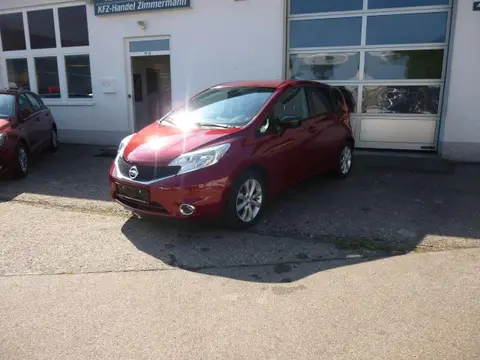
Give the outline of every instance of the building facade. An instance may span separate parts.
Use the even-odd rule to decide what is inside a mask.
[[[353,121],[358,148],[433,151],[448,159],[466,161],[480,161],[480,105],[474,98],[474,86],[480,82],[480,69],[476,66],[480,45],[474,38],[480,29],[480,11],[475,11],[477,2],[470,0],[200,0],[3,0],[0,4],[0,85],[5,88],[11,83],[37,91],[53,111],[58,123],[60,137],[64,142],[116,145],[125,136],[141,128],[200,90],[219,83],[237,80],[296,79],[316,80],[349,88],[357,100]]]

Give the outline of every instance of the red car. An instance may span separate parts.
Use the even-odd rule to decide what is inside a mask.
[[[10,171],[15,177],[20,178],[27,176],[29,169],[29,157],[33,154],[48,149],[55,152],[58,148],[58,139],[56,123],[50,111],[44,104],[40,97],[33,92],[26,90],[6,90],[0,92],[0,175]]]
[[[112,198],[137,215],[153,215],[179,218],[208,217],[225,217],[231,225],[248,226],[254,224],[258,220],[267,200],[292,185],[315,174],[332,171],[343,179],[350,173],[353,158],[354,138],[349,118],[353,107],[352,97],[346,90],[311,81],[272,81],[267,82],[241,82],[222,84],[205,90],[194,96],[183,105],[140,131],[125,138],[120,144],[117,155],[110,169],[110,189]]]

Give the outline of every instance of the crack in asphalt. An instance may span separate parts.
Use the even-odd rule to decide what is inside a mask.
[[[361,260],[376,260],[384,258],[384,256],[370,257],[359,255],[354,256],[348,255],[345,257],[339,257],[324,259],[313,259],[302,261],[270,262],[259,264],[218,265],[214,266],[209,265],[194,267],[184,266],[178,263],[175,267],[163,268],[129,269],[117,270],[108,270],[88,271],[70,272],[66,271],[56,272],[49,272],[43,273],[39,272],[23,273],[8,273],[0,274],[0,278],[35,276],[59,276],[68,275],[73,276],[77,275],[98,274],[121,273],[163,272],[164,271],[186,271],[197,272],[209,270],[217,270],[240,269],[267,267],[287,265],[302,265],[316,263],[336,261],[344,261],[353,262]]]

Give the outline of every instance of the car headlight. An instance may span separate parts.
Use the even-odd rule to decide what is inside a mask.
[[[128,144],[131,139],[135,134],[132,134],[126,137],[120,142],[117,153],[117,156],[121,156],[122,155],[125,148]]]
[[[0,147],[2,147],[5,143],[7,139],[7,134],[5,133],[0,133]]]
[[[220,145],[202,149],[191,152],[186,153],[181,155],[170,163],[169,166],[180,166],[180,171],[179,169],[178,175],[193,171],[207,167],[215,164],[223,157],[230,147],[230,143]]]

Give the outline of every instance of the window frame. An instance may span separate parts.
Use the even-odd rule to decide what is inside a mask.
[[[86,4],[81,2],[74,2],[65,4],[51,5],[46,5],[5,11],[1,11],[0,14],[21,13],[23,18],[24,30],[26,45],[26,50],[0,52],[1,70],[4,78],[8,80],[8,75],[6,69],[6,60],[23,58],[27,59],[29,79],[30,91],[38,94],[38,86],[36,76],[35,58],[42,57],[56,57],[59,77],[60,97],[55,99],[41,98],[43,104],[48,107],[53,106],[75,105],[82,106],[90,106],[95,105],[95,91],[92,71],[91,38],[91,30],[89,24],[92,20],[92,16]],[[62,8],[80,6],[78,5],[86,6],[88,36],[89,42],[89,46],[65,47],[62,48],[61,39],[59,17],[58,9]],[[65,60],[65,56],[74,56],[76,55],[84,55],[89,56],[90,66],[90,75],[92,82],[92,98],[79,98],[77,99],[68,97],[68,90]],[[56,44],[56,48],[42,49],[31,49],[28,19],[27,13],[30,11],[43,10],[47,10],[53,8],[53,15]],[[1,39],[0,37],[0,49],[2,48]]]
[[[290,14],[290,0],[287,0],[287,29],[284,73],[287,80],[292,78],[289,63],[291,55],[320,53],[331,54],[350,52],[360,52],[359,78],[355,80],[310,80],[334,86],[356,87],[356,108],[352,115],[357,116],[362,116],[363,89],[366,86],[389,84],[400,86],[423,86],[439,85],[441,89],[441,94],[439,107],[443,108],[443,93],[445,85],[446,73],[448,58],[448,52],[450,44],[452,15],[453,11],[453,0],[449,0],[448,5],[421,6],[375,9],[368,9],[368,0],[364,0],[364,5],[362,10],[301,14]],[[379,15],[394,15],[428,13],[435,13],[438,12],[447,12],[446,37],[444,43],[389,44],[385,45],[366,45],[368,17]],[[366,78],[365,67],[365,53],[373,51],[394,51],[422,50],[443,50],[444,54],[441,79],[437,79],[371,80]],[[290,43],[290,22],[298,20],[316,20],[336,18],[362,16],[361,46],[344,46],[304,48],[291,48]],[[441,115],[420,115],[424,118],[437,118]],[[418,115],[400,114],[401,118],[412,116],[419,119]]]

